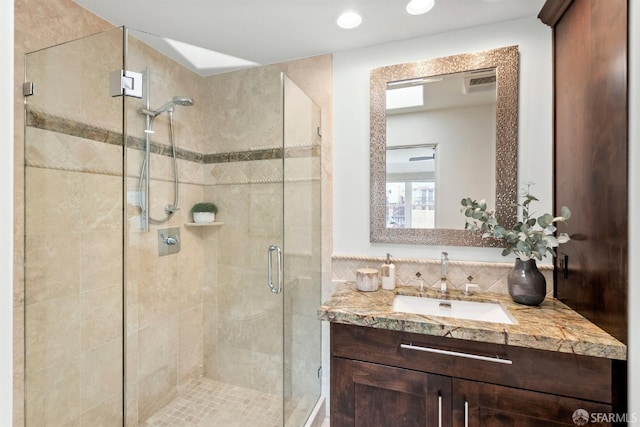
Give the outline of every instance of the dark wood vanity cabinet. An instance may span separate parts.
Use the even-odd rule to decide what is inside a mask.
[[[572,416],[577,409],[585,409],[589,414],[616,412],[612,383],[616,370],[616,361],[592,357],[430,336],[332,323],[331,330],[331,427],[480,426],[575,426]],[[589,423],[588,425],[611,425],[606,423]]]
[[[332,387],[331,426],[389,426],[437,426],[440,418],[443,425],[451,425],[451,410],[446,408],[451,408],[451,378],[449,377],[378,364],[340,358],[333,358],[331,368],[335,375],[336,382]]]
[[[523,427],[534,426],[546,427],[565,426],[575,426],[572,416],[577,409],[585,409],[589,414],[596,413],[608,414],[612,412],[611,405],[597,403],[561,396],[473,381],[453,379],[453,409],[454,426],[519,426]],[[589,425],[611,425],[605,423],[595,424],[590,422]],[[465,404],[467,413],[465,422]]]

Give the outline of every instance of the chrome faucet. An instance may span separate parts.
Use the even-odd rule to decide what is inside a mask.
[[[441,270],[440,289],[441,293],[446,294],[447,292],[447,280],[446,276],[447,272],[447,267],[449,262],[448,253],[446,252],[442,252],[441,255]]]

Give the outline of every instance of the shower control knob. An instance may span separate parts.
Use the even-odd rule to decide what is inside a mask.
[[[176,245],[178,242],[177,238],[169,236],[168,237],[164,237],[164,235],[162,235],[163,240],[165,244],[170,245]]]

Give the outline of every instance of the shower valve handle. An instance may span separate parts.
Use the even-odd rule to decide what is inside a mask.
[[[165,237],[162,233],[161,236],[165,244],[170,245],[176,245],[178,242],[177,238],[169,236],[167,237]]]

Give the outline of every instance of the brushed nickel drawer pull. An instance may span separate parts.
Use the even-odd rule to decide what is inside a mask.
[[[466,358],[485,361],[510,365],[514,362],[508,359],[502,359],[498,357],[490,357],[478,355],[452,351],[438,349],[426,347],[416,346],[412,344],[401,344],[400,347],[404,349],[414,350],[426,352]]]
[[[466,401],[464,403],[464,413],[465,417],[464,422],[464,427],[469,427],[469,403],[470,402]]]

